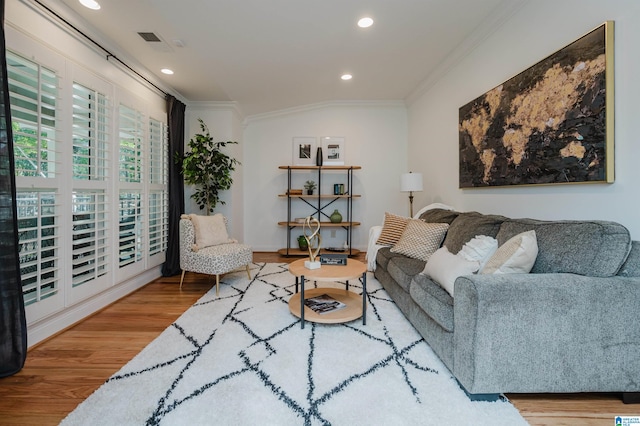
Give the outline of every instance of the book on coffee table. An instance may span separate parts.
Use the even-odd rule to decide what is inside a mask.
[[[319,314],[324,314],[336,311],[346,307],[346,304],[343,303],[326,294],[322,294],[311,298],[305,299],[305,305],[307,306],[315,312]]]

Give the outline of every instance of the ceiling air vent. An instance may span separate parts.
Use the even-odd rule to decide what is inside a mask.
[[[168,52],[172,52],[172,48],[159,36],[152,32],[138,32],[138,35],[144,40],[149,43],[150,47],[157,51],[166,53]]]
[[[148,42],[162,42],[162,41],[157,35],[152,32],[138,32],[138,35]]]

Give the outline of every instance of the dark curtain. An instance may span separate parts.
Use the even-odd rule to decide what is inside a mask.
[[[168,243],[166,254],[166,260],[162,268],[162,276],[171,276],[181,273],[179,258],[179,225],[180,217],[184,212],[185,207],[184,202],[184,184],[183,177],[181,173],[181,165],[175,163],[175,159],[176,155],[180,157],[184,156],[185,104],[181,102],[171,95],[167,95],[169,159],[168,190],[169,190]]]
[[[9,376],[21,370],[25,362],[27,351],[27,333],[24,303],[22,292],[20,273],[18,235],[13,137],[12,132],[5,48],[4,15],[5,4],[4,0],[0,0],[0,49],[1,53],[0,78],[0,220],[0,377]]]

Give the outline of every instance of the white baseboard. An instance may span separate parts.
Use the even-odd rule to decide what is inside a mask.
[[[29,348],[56,334],[129,294],[161,276],[159,267],[155,267],[142,273],[99,294],[78,303],[60,312],[29,325],[27,332]]]

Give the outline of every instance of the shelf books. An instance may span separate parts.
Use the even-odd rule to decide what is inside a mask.
[[[315,312],[319,314],[324,314],[337,311],[347,306],[343,303],[326,294],[322,294],[311,298],[305,299],[305,305],[311,309]]]

